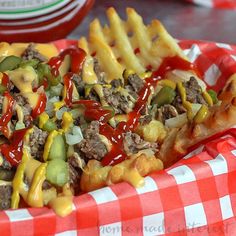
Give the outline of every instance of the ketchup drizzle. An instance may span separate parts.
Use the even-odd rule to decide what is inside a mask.
[[[72,77],[73,77],[73,73],[72,72],[68,72],[70,73],[65,74],[63,80],[64,78],[64,85],[66,92],[66,94],[64,100],[67,106],[70,107],[71,107],[72,103],[73,86]]]
[[[183,70],[190,70],[194,71],[197,75],[201,75],[195,66],[195,65],[177,56],[169,57],[165,58],[160,66],[157,70],[153,72],[151,77],[146,79],[145,84],[139,93],[139,97],[132,112],[128,113],[128,120],[125,122],[120,122],[117,126],[115,130],[107,124],[102,124],[100,127],[100,133],[108,138],[112,144],[112,148],[110,152],[106,154],[102,161],[103,166],[110,165],[114,165],[119,163],[125,160],[127,156],[124,152],[122,148],[123,143],[122,142],[122,135],[124,132],[133,131],[136,129],[141,115],[140,113],[145,107],[148,99],[151,93],[151,87],[155,87],[157,85],[158,81],[164,78],[165,74],[169,71],[176,69]]]
[[[29,128],[24,128],[26,129],[17,130],[14,132],[10,141],[10,144],[3,144],[0,146],[0,150],[3,155],[6,159],[12,166],[17,166],[21,161],[23,153],[23,143],[24,137],[28,129]]]
[[[6,87],[9,87],[9,78],[7,74],[3,73],[2,80],[2,85]]]
[[[200,78],[202,76],[196,65],[178,56],[173,56],[175,57],[167,57],[164,59],[162,63],[157,70],[153,72],[152,77],[162,77],[169,71],[177,69],[182,70],[190,70],[194,71]]]
[[[100,123],[100,128],[99,133],[107,137],[112,144],[112,150],[103,158],[102,163],[105,166],[118,164],[127,158],[126,154],[123,150],[123,139],[122,134],[129,131],[134,131],[138,124],[139,119],[141,115],[140,113],[145,107],[148,99],[151,93],[151,86],[155,87],[159,80],[163,79],[163,78],[167,72],[175,69],[188,70],[193,70],[199,75],[200,73],[193,64],[177,56],[165,58],[159,68],[159,69],[153,72],[151,77],[146,79],[143,87],[139,93],[139,97],[134,107],[133,111],[128,114],[128,120],[125,122],[120,122],[115,129],[106,123],[111,117],[111,111],[103,108],[97,101],[87,100],[72,101],[73,86],[72,79],[72,75],[79,72],[85,59],[86,54],[82,49],[76,48],[69,48],[64,51],[58,56],[51,59],[48,63],[52,69],[52,73],[55,77],[59,75],[59,68],[66,55],[71,55],[71,71],[64,76],[64,84],[66,91],[66,95],[64,99],[65,103],[70,107],[75,104],[79,105],[80,104],[85,106],[85,117],[91,120],[98,120]],[[18,165],[22,157],[23,139],[25,134],[28,129],[18,130],[14,132],[9,144],[2,144],[0,147],[0,151],[9,162],[14,166]],[[0,117],[0,130],[5,136],[9,138],[9,132],[7,128],[7,124],[11,120],[13,109],[14,101],[9,92],[5,92],[4,96],[8,98],[7,112]],[[39,98],[37,106],[33,110],[31,115],[34,119],[45,110],[47,100],[46,96],[43,92]],[[2,85],[8,85],[9,81],[6,76],[3,76]]]
[[[40,95],[39,93],[39,97],[36,107],[33,109],[31,114],[32,118],[35,118],[45,111],[46,106],[47,98],[45,93],[41,93]]]
[[[75,47],[71,47],[67,49],[66,49],[59,54],[58,56],[54,57],[49,60],[48,65],[50,65],[52,69],[52,73],[56,78],[59,74],[59,68],[61,65],[66,55],[69,55],[71,58],[71,64],[70,71],[74,73],[76,73],[80,71],[81,69],[86,56],[86,52],[83,49]]]

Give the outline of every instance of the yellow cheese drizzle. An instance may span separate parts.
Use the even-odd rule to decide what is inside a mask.
[[[55,112],[59,110],[59,109],[65,105],[64,99],[63,101],[59,101],[54,103],[53,106],[54,104],[54,110]]]
[[[17,168],[16,174],[15,174],[12,185],[13,185],[13,191],[11,199],[11,208],[13,209],[17,209],[19,205],[20,199],[20,190],[23,184],[24,174],[25,169],[27,161],[30,159],[30,156],[26,148],[23,148],[23,153],[22,160],[21,162]]]
[[[198,124],[203,122],[207,116],[208,114],[208,108],[207,106],[203,104],[199,110],[194,118],[194,122]]]
[[[11,199],[11,208],[13,209],[17,209],[19,205],[20,199],[20,188],[21,190],[23,183],[24,185],[23,179],[24,181],[24,173],[27,161],[30,159],[30,155],[26,147],[24,145],[23,150],[22,160],[21,162],[17,168],[16,173],[12,182],[13,190],[12,196]],[[33,130],[31,127],[26,133],[24,137],[24,142],[27,143],[29,142],[29,138],[30,134],[34,131]]]
[[[55,137],[57,136],[59,132],[55,130],[51,131],[47,138],[47,140],[44,147],[43,158],[44,161],[46,162],[48,158],[51,146]]]
[[[94,61],[92,57],[87,55],[86,59],[83,65],[82,76],[84,82],[88,84],[96,84],[98,80],[96,75],[94,71]]]
[[[36,92],[33,92],[32,87],[32,82],[37,80],[37,75],[33,68],[29,66],[28,66],[24,68],[19,68],[8,72],[8,75],[10,79],[13,83],[20,91],[21,95],[25,97],[28,101],[32,108],[35,108],[38,102],[39,96],[40,95]]]
[[[15,107],[18,119],[18,121],[23,123],[24,118],[24,114],[22,109],[21,106],[20,107],[17,103],[15,106]]]
[[[63,192],[55,198],[53,199],[49,202],[49,206],[53,209],[56,214],[62,217],[63,217],[71,213],[73,209],[73,193],[71,192],[69,184],[65,184],[63,187]]]
[[[205,100],[208,104],[209,106],[213,106],[213,101],[211,97],[208,92],[204,91],[202,94]]]
[[[47,163],[42,163],[36,170],[34,174],[34,175],[30,188],[27,198],[27,202],[30,206],[37,207],[43,207],[43,196],[42,185],[46,178],[46,171]]]
[[[158,84],[160,85],[167,86],[175,90],[176,88],[176,83],[171,80],[167,79],[162,79],[164,80],[160,80],[160,82]]]
[[[49,117],[47,113],[45,112],[43,112],[39,117],[39,128],[42,129],[45,124],[49,119]]]
[[[64,112],[62,118],[62,128],[64,132],[67,132],[73,123],[73,119],[72,115],[68,112]]]
[[[182,102],[184,107],[187,111],[187,115],[189,120],[192,120],[193,119],[192,104],[186,100],[186,92],[185,88],[182,83],[183,82],[178,82],[177,85],[178,90],[180,94]]]

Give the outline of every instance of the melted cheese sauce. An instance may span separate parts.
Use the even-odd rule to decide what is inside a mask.
[[[13,187],[13,191],[11,201],[11,208],[13,209],[17,209],[19,205],[20,199],[20,194],[22,187],[23,189],[24,183],[24,173],[26,166],[27,161],[30,159],[30,156],[26,148],[23,148],[23,153],[22,160],[18,167],[12,183]]]
[[[37,81],[37,75],[33,68],[29,66],[28,67],[15,69],[14,71],[10,71],[7,73],[10,79],[13,83],[20,91],[21,95],[25,97],[33,109],[34,108],[35,108],[38,102],[39,96],[39,94],[32,91],[32,83],[33,81]]]
[[[64,112],[62,118],[62,128],[64,132],[67,132],[73,123],[74,121],[71,114],[68,112]]]
[[[63,186],[62,193],[57,196],[57,197],[53,199],[49,202],[49,206],[54,210],[56,214],[62,217],[63,217],[71,213],[73,209],[73,194],[68,183]]]
[[[22,108],[17,104],[16,103],[15,107],[18,119],[18,121],[23,123],[24,118],[24,114]]]
[[[49,206],[53,209],[56,214],[62,217],[63,217],[71,213],[73,209],[73,197],[71,196],[61,196],[54,199],[49,202]]]
[[[45,124],[49,119],[49,117],[47,113],[46,112],[42,112],[44,113],[40,114],[39,119],[39,128],[42,129]]]
[[[27,202],[30,206],[37,207],[43,207],[44,203],[43,202],[43,194],[42,185],[46,178],[46,171],[47,163],[42,163],[36,170],[33,177],[28,194],[26,203]]]
[[[16,43],[10,44],[5,42],[1,42],[3,43],[0,43],[0,56],[11,56],[9,55],[21,56],[25,49],[27,48],[28,44],[24,43]],[[35,48],[44,56],[47,58],[50,58],[57,55],[58,54],[58,50],[56,48],[53,44],[35,44],[36,46]]]
[[[51,146],[55,137],[57,136],[59,132],[55,130],[54,130],[52,131],[51,131],[47,138],[44,148],[43,156],[43,160],[46,162],[48,158]]]
[[[208,92],[204,91],[202,94],[204,98],[208,104],[209,106],[213,106],[213,101],[211,97]]]
[[[94,61],[92,57],[91,56],[87,56],[85,61],[83,65],[82,76],[84,82],[88,84],[96,84],[98,81],[97,77],[94,71]]]
[[[57,195],[56,189],[52,188],[44,191],[42,187],[44,182],[46,179],[46,173],[47,163],[42,163],[36,160],[32,159],[27,150],[27,148],[24,148],[23,153],[23,157],[22,161],[18,167],[16,174],[13,181],[13,190],[11,206],[13,209],[17,209],[19,205],[21,195],[25,201],[29,206],[34,207],[42,207],[48,204],[54,210],[56,214],[63,217],[69,214],[73,209],[73,194],[70,189],[69,184],[65,185],[61,194]],[[25,175],[29,184],[24,183],[24,179]]]
[[[81,189],[86,192],[90,191],[109,185],[125,181],[129,183],[135,187],[139,187],[143,186],[144,182],[144,176],[151,172],[155,170],[159,170],[163,169],[163,164],[160,160],[153,156],[150,156],[150,154],[146,154],[142,155],[138,154],[114,166],[107,166],[103,167],[99,161],[94,160],[90,160],[85,168],[81,178]]]

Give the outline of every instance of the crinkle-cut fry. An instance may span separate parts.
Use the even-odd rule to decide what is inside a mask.
[[[87,46],[91,54],[96,56],[101,66],[101,68],[107,75],[108,81],[121,77],[123,70],[127,68],[133,70],[137,73],[141,73],[145,71],[147,67],[152,66],[153,69],[157,69],[164,57],[178,55],[186,59],[187,59],[176,42],[167,32],[161,23],[157,20],[152,21],[150,25],[145,26],[141,17],[136,13],[135,9],[127,8],[127,21],[121,20],[114,8],[108,8],[107,14],[110,24],[102,27],[98,19],[95,19],[90,25],[90,30],[88,40],[82,38],[82,43],[78,43],[83,47]]]
[[[133,70],[137,73],[141,73],[145,71],[145,69],[140,63],[133,51],[133,49],[129,41],[129,39],[123,25],[123,23],[120,18],[116,12],[114,8],[109,8],[107,12],[107,15],[110,22],[110,27],[115,39],[116,45],[122,56],[121,60],[124,60],[126,67]]]
[[[90,37],[90,41],[96,51],[96,56],[98,59],[101,67],[103,71],[105,71],[107,74],[108,79],[112,79],[121,78],[124,68],[118,63],[110,47],[97,37],[95,35],[91,35]]]
[[[78,47],[83,49],[88,55],[92,53],[90,52],[88,43],[85,37],[81,37],[79,41],[78,42]]]
[[[124,181],[129,183],[135,187],[141,187],[144,183],[144,179],[143,177],[155,171],[161,170],[163,169],[163,165],[162,161],[158,159],[154,156],[149,156],[143,153],[138,156],[135,155],[126,160],[121,163],[114,166],[107,166],[103,167],[99,161],[95,160],[90,160],[87,165],[82,175],[80,184],[81,186],[81,190],[85,192],[91,191],[105,186],[110,185]]]
[[[143,22],[143,21],[142,17],[137,14],[132,8],[127,8],[126,12],[128,17],[127,22],[131,29],[132,29],[133,35],[133,39],[139,46],[141,59],[142,57],[146,63],[145,66],[151,65],[154,67],[158,65],[158,63],[156,63],[157,59],[153,57],[150,56],[150,54],[149,50],[151,49],[152,43],[148,33],[147,34],[147,29]]]
[[[84,50],[87,54],[86,58],[83,65],[82,73],[82,77],[85,83],[89,84],[93,84],[98,82],[98,79],[96,74],[94,70],[94,61],[91,55],[90,56],[90,52],[89,48],[88,43],[85,37],[82,37],[78,42],[78,46]]]
[[[161,147],[160,151],[156,156],[161,159],[166,167],[168,167],[175,163],[181,156],[187,153],[187,151],[190,147],[211,136],[228,129],[235,125],[236,109],[236,97],[233,97],[230,102],[225,102],[223,101],[221,105],[217,107],[212,107],[212,108],[208,117],[203,123],[197,124],[191,123],[186,124],[181,128],[170,131],[172,132],[164,141]]]
[[[214,106],[209,109],[209,115],[203,123],[197,124],[193,123],[189,123],[185,125],[181,128],[171,130],[168,135],[165,139],[157,156],[157,157],[161,159],[166,167],[168,167],[175,163],[182,155],[186,154],[187,150],[192,146],[209,137],[217,133],[221,132],[230,128],[234,126],[236,122],[235,120],[236,114],[236,74],[233,74],[228,80],[225,86],[218,96],[221,101],[221,105]]]
[[[236,74],[233,74],[227,81],[227,82],[223,89],[219,94],[218,98],[223,101],[228,102],[233,98],[231,97],[236,97]]]
[[[100,21],[97,19],[96,19],[92,21],[90,25],[90,29],[89,31],[90,35],[96,35],[101,41],[106,42],[106,38],[104,37],[103,30],[101,26]]]
[[[167,32],[165,28],[161,23],[161,22],[157,20],[153,20],[151,23],[150,28],[157,32],[157,36],[153,43],[152,49],[150,51],[151,55],[163,58],[165,57],[178,55],[179,56],[183,58],[187,59],[180,47],[178,45],[175,39]]]

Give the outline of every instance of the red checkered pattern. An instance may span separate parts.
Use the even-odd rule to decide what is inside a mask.
[[[208,7],[220,8],[225,9],[234,9],[235,11],[236,7],[236,0],[188,0],[186,1],[190,2],[200,5]]]
[[[180,161],[170,168],[146,177],[144,187],[136,189],[126,183],[122,183],[94,191],[74,198],[74,209],[71,215],[64,218],[56,216],[53,211],[47,208],[10,210],[0,212],[0,235],[25,235],[45,235],[114,236],[152,236],[156,235],[181,236],[201,235],[208,236],[229,236],[236,235],[236,127],[205,141]],[[236,72],[236,46],[224,44],[196,41],[180,41],[179,43],[191,60],[198,65],[208,85],[218,90],[223,86],[230,75]],[[76,41],[58,41],[54,44],[59,48],[64,48],[71,44],[76,44]]]

